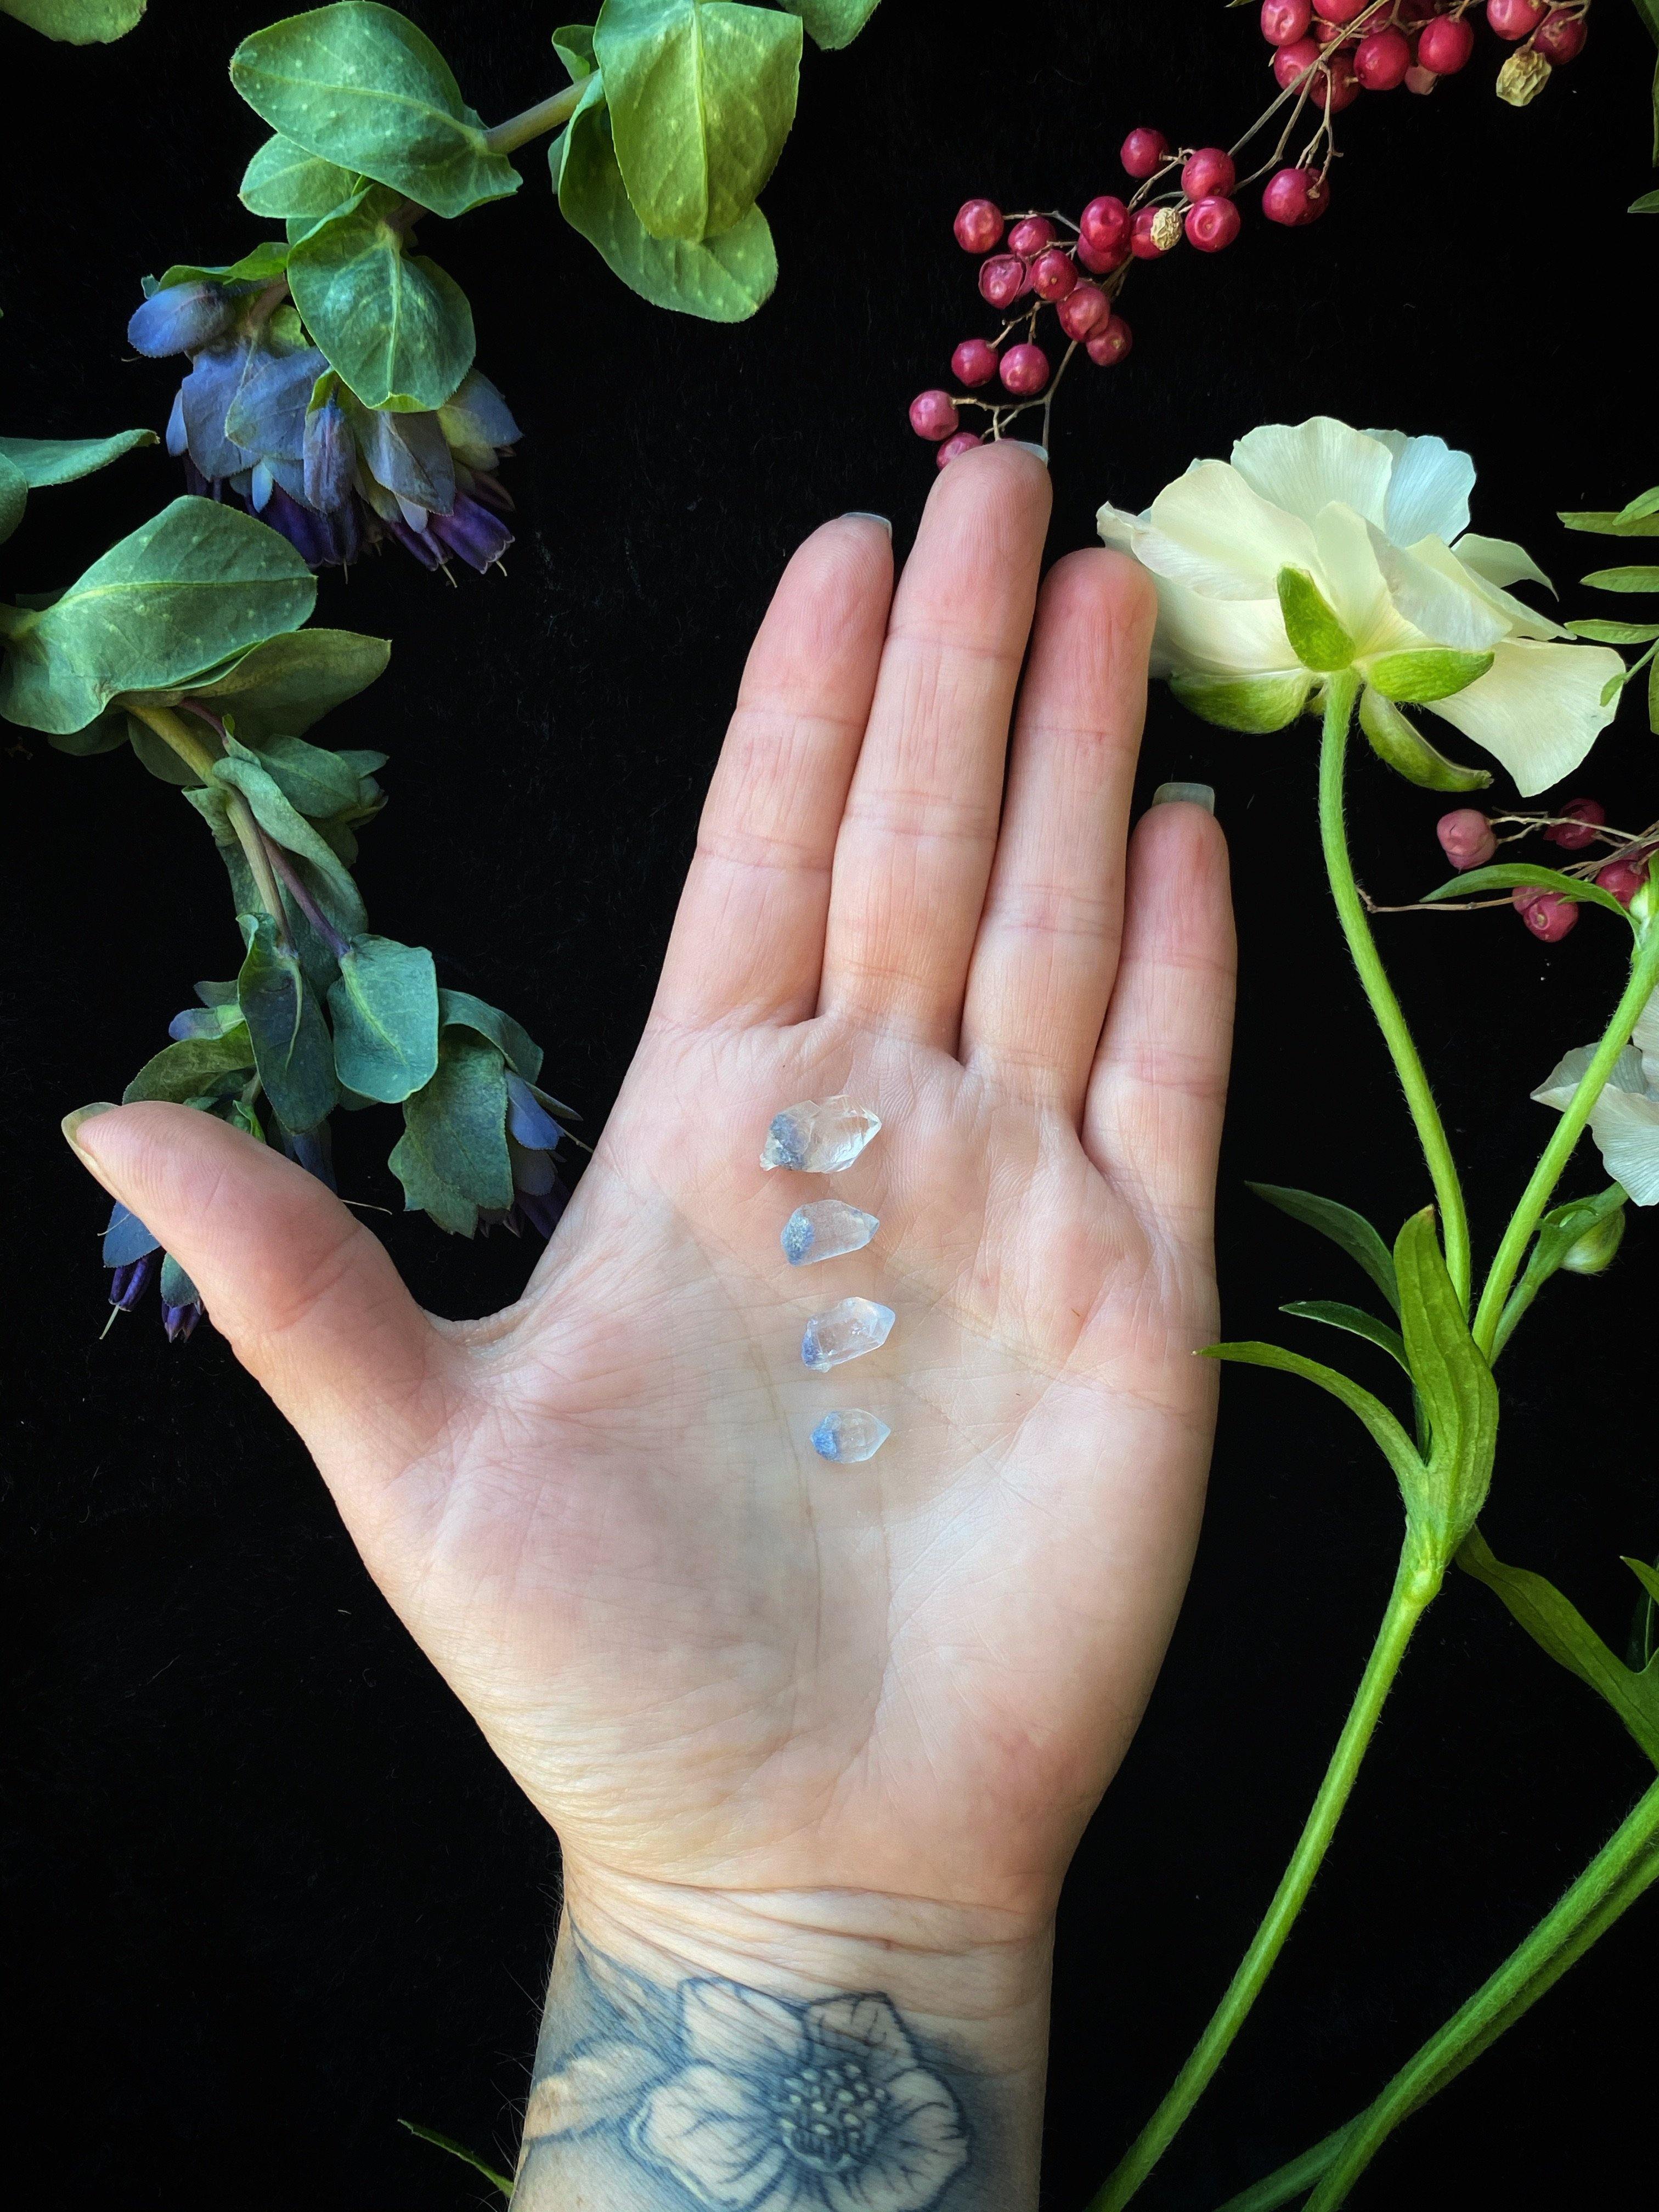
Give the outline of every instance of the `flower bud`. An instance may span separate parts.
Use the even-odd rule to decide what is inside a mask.
[[[1544,839],[1565,850],[1581,850],[1594,842],[1595,830],[1607,821],[1605,808],[1594,799],[1583,798],[1566,802],[1556,811],[1559,818],[1543,831]]]
[[[1502,65],[1494,87],[1498,98],[1518,108],[1529,104],[1545,88],[1553,74],[1552,64],[1531,45],[1518,47]]]
[[[195,354],[228,333],[236,319],[236,307],[221,288],[202,281],[165,287],[149,296],[129,319],[128,340],[140,354],[156,358],[179,353]]]
[[[303,478],[306,503],[322,513],[333,513],[345,504],[353,489],[356,448],[346,414],[337,397],[331,395],[320,404],[307,410],[303,433]]]
[[[1498,851],[1497,838],[1486,817],[1475,808],[1461,808],[1444,814],[1437,823],[1437,836],[1445,854],[1455,868],[1462,872],[1487,865]]]
[[[1559,1262],[1562,1270],[1580,1275],[1595,1275],[1604,1271],[1610,1264],[1619,1250],[1626,1229],[1626,1211],[1622,1205],[1595,1223],[1572,1245]]]
[[[1512,894],[1512,903],[1530,933],[1544,943],[1558,943],[1578,924],[1578,904],[1561,893],[1517,885]]]

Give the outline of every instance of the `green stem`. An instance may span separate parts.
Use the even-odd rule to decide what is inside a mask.
[[[1327,684],[1320,770],[1319,811],[1322,843],[1339,917],[1361,982],[1388,1046],[1413,1119],[1438,1203],[1448,1272],[1466,1309],[1472,1285],[1470,1242],[1463,1194],[1446,1133],[1423,1065],[1375,944],[1355,878],[1347,844],[1344,816],[1344,780],[1348,732],[1360,681],[1352,670],[1332,674]]]
[[[247,860],[263,905],[276,923],[279,939],[285,946],[289,939],[289,922],[283,896],[264,836],[245,797],[239,792],[225,790],[226,815]],[[183,719],[170,709],[155,705],[135,705],[127,710],[158,736],[204,782],[212,783],[216,755]]]
[[[507,155],[538,137],[564,125],[584,95],[589,79],[582,78],[485,132],[485,144],[489,153]]]
[[[1126,2156],[1089,2207],[1089,2212],[1121,2212],[1138,2191],[1201,2095],[1254,2005],[1304,1904],[1337,1826],[1386,1698],[1420,1615],[1439,1589],[1441,1570],[1420,1559],[1410,1538],[1367,1666],[1307,1821],[1267,1913],[1221,2002],[1171,2088]]]
[[[1501,1241],[1480,1297],[1473,1331],[1478,1346],[1490,1358],[1493,1352],[1510,1290],[1532,1237],[1594,1109],[1651,996],[1659,986],[1659,921],[1649,921],[1643,930],[1627,985],[1607,1028],[1539,1162]]]

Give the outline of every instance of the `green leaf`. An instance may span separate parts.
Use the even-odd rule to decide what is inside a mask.
[[[27,506],[28,484],[23,474],[3,453],[0,453],[0,544],[8,540],[21,523]]]
[[[1487,787],[1493,779],[1490,771],[1456,765],[1437,750],[1390,700],[1368,685],[1361,693],[1358,716],[1362,729],[1376,756],[1402,777],[1419,787],[1448,792],[1467,792]]]
[[[356,939],[339,961],[340,974],[327,994],[334,1030],[335,1061],[341,1083],[362,1096],[384,1103],[398,1104],[432,1079],[439,1066],[439,1001],[433,957],[428,951],[369,934]]]
[[[1634,1671],[1641,1671],[1659,1658],[1659,1571],[1648,1562],[1621,1554],[1623,1563],[1628,1566],[1641,1584],[1644,1595],[1638,1601],[1627,1647],[1627,1663]]]
[[[1342,1302],[1321,1301],[1296,1301],[1281,1305],[1279,1310],[1287,1315],[1317,1322],[1365,1339],[1393,1356],[1405,1370],[1410,1372],[1401,1333],[1364,1310]]]
[[[1457,1553],[1458,1564],[1500,1597],[1515,1619],[1551,1657],[1583,1680],[1610,1705],[1648,1758],[1659,1765],[1659,1665],[1636,1673],[1619,1660],[1577,1611],[1544,1577],[1501,1563],[1492,1553],[1478,1528],[1472,1528]]]
[[[403,233],[386,218],[397,199],[385,187],[370,186],[344,210],[318,225],[291,252],[288,273],[294,300],[315,343],[365,407],[400,411],[434,411],[453,394],[472,362],[476,348],[473,318],[465,295],[447,273],[428,258],[405,252]]]
[[[769,297],[778,277],[776,258],[769,226],[759,207],[753,207],[733,228],[701,244],[659,240],[647,233],[629,203],[618,170],[599,80],[594,78],[591,93],[550,152],[561,209],[567,221],[594,246],[615,274],[643,298],[656,306],[725,324],[746,319]]]
[[[779,3],[800,17],[808,33],[820,48],[829,50],[842,49],[856,37],[873,13],[879,0],[779,0]]]
[[[478,1209],[504,1210],[512,1203],[513,1184],[505,1129],[507,1096],[503,1058],[494,1047],[464,1032],[449,1031],[441,1038],[438,1071],[428,1084],[404,1103],[405,1131],[391,1155],[391,1165],[403,1184],[409,1209],[427,1211],[438,1224],[452,1233],[471,1236],[476,1232]]]
[[[208,283],[222,285],[268,283],[281,276],[286,269],[289,248],[283,241],[263,241],[238,259],[224,265],[174,264],[167,269],[160,279],[144,279],[145,296],[183,283]]]
[[[615,148],[628,196],[645,229],[656,238],[698,241],[726,231],[745,216],[770,175],[794,117],[803,30],[798,15],[724,0],[605,0],[594,27],[594,47],[613,121]]]
[[[1466,872],[1424,895],[1424,903],[1478,895],[1487,891],[1522,887],[1551,891],[1574,901],[1601,906],[1629,920],[1629,916],[1615,897],[1591,882],[1539,866],[1524,863],[1500,863]]]
[[[446,1029],[453,1026],[470,1030],[495,1045],[514,1073],[533,1085],[541,1072],[544,1053],[515,1019],[466,992],[441,988],[439,995],[441,1024]]]
[[[234,1076],[240,1083],[255,1066],[252,1041],[245,1025],[239,1024],[221,1036],[189,1038],[167,1046],[143,1066],[122,1093],[122,1103],[155,1100],[181,1103],[193,1097],[207,1093],[227,1077]]]
[[[4,12],[55,40],[76,45],[112,42],[131,33],[145,13],[146,0],[0,0],[0,12]]]
[[[1363,1215],[1337,1202],[1295,1188],[1252,1182],[1246,1185],[1259,1198],[1332,1240],[1356,1262],[1382,1291],[1396,1313],[1400,1304],[1394,1259],[1383,1237]]]
[[[249,651],[175,687],[143,695],[144,703],[173,705],[186,698],[234,718],[236,734],[245,742],[259,746],[277,735],[297,737],[337,705],[362,692],[383,672],[390,656],[390,641],[349,631],[307,628],[269,637]]]
[[[78,732],[52,734],[47,740],[54,749],[67,755],[82,757],[104,754],[118,749],[137,732],[137,726],[131,724],[125,712],[112,707]]]
[[[1630,204],[1627,212],[1635,213],[1659,212],[1659,191],[1654,191],[1643,195]],[[1659,125],[1656,126],[1656,141],[1659,143]],[[1656,103],[1656,112],[1659,112],[1659,103]]]
[[[0,436],[0,463],[10,463],[31,488],[54,486],[77,480],[100,470],[132,451],[158,443],[156,434],[149,429],[131,429],[100,439],[42,440]]]
[[[289,1128],[301,1133],[318,1127],[337,1103],[337,1092],[331,1042],[323,1012],[293,950],[277,942],[275,923],[269,915],[238,916],[247,950],[238,979],[238,1001],[252,1041],[258,1073],[274,1109]]]
[[[325,161],[375,180],[443,216],[516,191],[521,180],[510,161],[489,149],[484,125],[464,100],[447,62],[426,35],[395,10],[369,0],[345,0],[281,21],[245,40],[231,58],[231,80],[242,97],[276,131]]]
[[[275,781],[258,760],[233,739],[226,757],[215,763],[215,782],[243,793],[261,828],[287,850],[310,865],[310,881],[322,890],[318,902],[340,934],[353,938],[366,933],[367,921],[359,892],[347,869],[314,826],[295,810]]]
[[[359,802],[362,779],[341,756],[297,738],[275,737],[255,748],[244,748],[264,768],[289,802],[300,814],[320,822],[352,810]]]
[[[1472,653],[1444,648],[1427,648],[1378,654],[1361,664],[1367,682],[1388,699],[1407,703],[1425,703],[1450,696],[1468,687],[1491,669],[1494,658],[1492,652]]]
[[[1620,513],[1620,520],[1626,522],[1637,520],[1659,514],[1659,487],[1655,487],[1632,498]]]
[[[1659,536],[1659,514],[1632,520],[1626,518],[1624,510],[1601,511],[1562,511],[1557,517],[1568,529],[1589,533],[1620,537]]]
[[[1623,593],[1659,592],[1659,567],[1634,566],[1613,568],[1587,574],[1581,580],[1584,586]]]
[[[418,2138],[444,2150],[472,2167],[489,2181],[505,2197],[510,2198],[514,2185],[511,2179],[493,2168],[458,2141],[422,2124],[401,2118],[399,2124]]]
[[[315,600],[316,581],[300,555],[280,534],[251,517],[207,498],[179,497],[93,565],[49,609],[24,615],[9,632],[0,682],[0,714],[46,732],[75,731],[94,719],[116,694],[176,684],[264,638],[304,623]]]
[[[597,65],[594,52],[592,26],[574,25],[559,26],[550,35],[555,52],[573,82],[579,82],[593,72]]]
[[[193,1281],[171,1254],[163,1253],[158,1283],[158,1291],[162,1304],[174,1308],[200,1302],[200,1295]]]
[[[1321,673],[1348,668],[1355,657],[1356,645],[1307,573],[1289,565],[1278,572],[1277,586],[1282,617],[1291,647],[1304,666]]]
[[[1424,1484],[1417,1498],[1407,1501],[1443,1564],[1473,1525],[1486,1495],[1495,1451],[1499,1401],[1489,1365],[1475,1344],[1441,1253],[1432,1208],[1426,1208],[1407,1219],[1395,1246],[1395,1262],[1401,1297],[1400,1311],[1408,1367],[1431,1427],[1431,1443]]]
[[[1409,1504],[1414,1489],[1420,1486],[1425,1470],[1403,1427],[1379,1399],[1339,1371],[1269,1343],[1255,1341],[1224,1343],[1204,1347],[1201,1356],[1276,1370],[1302,1376],[1334,1395],[1361,1420],[1392,1467]]]
[[[1249,678],[1224,678],[1176,673],[1168,679],[1172,695],[1197,716],[1216,726],[1251,733],[1264,733],[1280,730],[1297,719],[1304,709],[1312,684],[1311,676],[1298,672]]]
[[[354,197],[360,185],[356,173],[313,155],[280,132],[267,141],[250,160],[239,188],[239,197],[252,213],[271,218],[319,218],[330,215]]]
[[[1659,638],[1659,623],[1642,623],[1594,619],[1570,621],[1564,626],[1577,637],[1611,644],[1643,643]]]

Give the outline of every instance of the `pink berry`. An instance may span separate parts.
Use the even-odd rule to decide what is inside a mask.
[[[1418,42],[1419,65],[1438,75],[1455,73],[1466,66],[1474,50],[1474,29],[1464,17],[1439,16],[1423,26]]]
[[[1411,43],[1401,31],[1393,27],[1374,32],[1362,40],[1354,55],[1354,70],[1360,83],[1368,90],[1384,91],[1398,88],[1405,80],[1413,63]]]
[[[1320,0],[1319,14],[1327,23],[1341,26],[1350,23],[1373,4],[1373,0]]]
[[[1055,246],[1042,252],[1031,266],[1033,288],[1042,299],[1051,301],[1061,301],[1074,289],[1078,282],[1078,273],[1071,255]]]
[[[964,202],[954,219],[953,230],[957,241],[967,252],[981,254],[988,252],[1002,239],[1005,220],[1000,209],[988,199],[976,198]]]
[[[1415,64],[1407,71],[1405,81],[1406,88],[1414,94],[1426,95],[1434,90],[1439,81],[1434,71]]]
[[[1185,219],[1185,233],[1189,242],[1199,251],[1209,252],[1219,252],[1237,240],[1243,222],[1236,202],[1220,194],[1212,194],[1199,200],[1189,209]]]
[[[995,379],[998,368],[998,355],[994,347],[983,338],[973,337],[963,341],[955,349],[951,357],[951,372],[962,384],[976,388]]]
[[[1236,181],[1236,167],[1231,155],[1220,148],[1208,147],[1198,149],[1187,160],[1181,172],[1181,187],[1189,201],[1195,202],[1209,196],[1231,194]]]
[[[1024,287],[1026,276],[1025,264],[1017,256],[1004,254],[992,257],[983,262],[979,273],[978,284],[982,295],[990,305],[1000,310],[1008,307],[1020,295]]]
[[[1587,39],[1587,26],[1584,19],[1559,10],[1551,14],[1539,27],[1534,40],[1535,49],[1554,65],[1560,65],[1571,62],[1582,52]]]
[[[1489,26],[1499,38],[1512,42],[1528,37],[1538,27],[1547,12],[1545,0],[1487,0],[1486,15]]]
[[[1596,874],[1595,880],[1597,886],[1610,892],[1623,905],[1629,907],[1638,892],[1646,885],[1648,879],[1647,856],[1638,854],[1611,862]]]
[[[1128,208],[1121,198],[1106,194],[1092,199],[1083,210],[1079,220],[1080,240],[1098,252],[1108,252],[1127,241],[1131,221]]]
[[[1281,88],[1288,89],[1303,77],[1304,74],[1320,58],[1321,48],[1313,38],[1305,38],[1277,48],[1271,65],[1275,80]]]
[[[1158,241],[1153,234],[1158,216],[1164,210],[1145,206],[1135,213],[1131,231],[1130,247],[1133,257],[1146,259],[1160,258],[1169,248]]]
[[[1311,0],[1262,0],[1261,16],[1261,35],[1269,43],[1279,47],[1295,41],[1306,35],[1312,16]]]
[[[1512,896],[1513,903],[1528,929],[1542,942],[1558,943],[1577,926],[1578,916],[1577,902],[1553,891],[1541,891],[1517,886]]]
[[[1141,180],[1151,176],[1167,161],[1170,151],[1170,143],[1161,131],[1142,125],[1131,131],[1121,145],[1121,156],[1122,166],[1129,175]]]
[[[1086,237],[1080,237],[1076,250],[1077,259],[1095,275],[1108,275],[1123,266],[1130,258],[1129,221],[1126,210],[1124,234],[1118,242],[1109,246],[1097,246]]]
[[[1100,366],[1113,366],[1127,356],[1133,346],[1133,335],[1129,325],[1115,312],[1107,325],[1087,340],[1085,349],[1091,361]]]
[[[1316,106],[1328,108],[1331,113],[1340,112],[1358,97],[1361,89],[1352,56],[1346,51],[1333,53],[1323,68],[1317,71],[1310,82],[1310,96]]]
[[[919,436],[938,441],[952,434],[960,427],[957,409],[950,394],[942,390],[932,389],[921,392],[910,403],[909,414],[910,425]]]
[[[1582,850],[1595,842],[1595,832],[1607,819],[1605,808],[1595,799],[1578,799],[1565,803],[1555,811],[1561,818],[1543,831],[1544,840],[1566,850]]]
[[[1048,381],[1051,368],[1047,356],[1041,347],[1028,342],[1014,345],[1005,350],[1000,363],[1000,380],[1006,389],[1018,397],[1029,397],[1041,392]]]
[[[963,431],[952,436],[939,445],[936,455],[936,465],[941,468],[963,453],[979,446],[983,441],[978,434]]]
[[[1037,216],[1024,218],[1016,223],[1008,234],[1007,246],[1010,252],[1029,259],[1039,254],[1054,240],[1056,234],[1054,224],[1046,217]]]
[[[1075,341],[1086,339],[1105,325],[1111,314],[1111,303],[1106,293],[1097,285],[1085,280],[1081,282],[1057,305],[1057,319],[1066,337]]]
[[[1289,227],[1304,227],[1318,219],[1329,205],[1328,183],[1316,168],[1285,167],[1277,171],[1262,191],[1262,212],[1268,220]]]
[[[1486,817],[1475,808],[1461,808],[1443,815],[1437,824],[1437,837],[1449,862],[1461,872],[1481,866],[1491,861],[1498,849],[1497,838]]]

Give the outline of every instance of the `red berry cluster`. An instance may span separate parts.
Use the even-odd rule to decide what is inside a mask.
[[[1335,144],[1333,118],[1366,89],[1426,91],[1467,64],[1473,51],[1472,0],[1261,0],[1261,27],[1273,51],[1278,98],[1233,147],[1174,148],[1161,131],[1140,125],[1123,140],[1120,161],[1134,185],[1127,198],[1108,193],[1091,200],[1075,221],[1054,210],[1007,216],[988,198],[969,199],[953,222],[958,245],[980,258],[979,291],[1006,319],[994,337],[966,337],[951,355],[952,374],[970,393],[997,383],[1000,393],[981,399],[934,387],[919,393],[908,409],[912,428],[937,445],[939,465],[1004,431],[1013,418],[1036,405],[1043,408],[1043,441],[1054,389],[1079,345],[1102,368],[1121,362],[1133,342],[1118,301],[1133,262],[1161,259],[1183,241],[1205,254],[1231,246],[1243,226],[1237,193],[1262,179],[1261,214],[1281,227],[1304,228],[1327,211]],[[1539,88],[1554,63],[1571,61],[1583,47],[1588,0],[1486,0],[1486,19],[1499,37],[1518,46],[1504,76],[1525,55],[1530,90],[1505,92],[1516,104]],[[1244,176],[1238,174],[1243,151],[1286,106],[1291,110],[1272,154]],[[1037,337],[1043,307],[1052,307],[1066,345],[1057,369]],[[1298,122],[1310,106],[1319,115],[1306,144],[1288,155]],[[982,433],[963,428],[962,410],[981,409],[990,418]]]
[[[1627,833],[1607,827],[1605,807],[1592,797],[1567,801],[1553,815],[1486,815],[1474,807],[1459,808],[1440,817],[1436,834],[1445,856],[1460,872],[1484,867],[1494,859],[1501,843],[1510,843],[1535,833],[1564,852],[1578,854],[1597,844],[1613,848],[1613,856],[1565,864],[1561,872],[1588,878],[1627,908],[1649,880],[1649,863],[1659,849],[1659,832]],[[1578,904],[1562,893],[1522,885],[1515,888],[1509,900],[1528,929],[1545,943],[1559,942],[1578,921]]]

